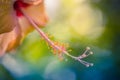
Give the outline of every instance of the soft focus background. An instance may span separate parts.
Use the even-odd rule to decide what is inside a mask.
[[[94,54],[84,59],[86,60],[86,61],[95,63],[94,64],[94,66],[88,68],[83,65],[80,63],[66,56],[67,61],[60,61],[57,56],[53,55],[53,54],[49,48],[36,31],[33,32],[28,35],[20,46],[18,47],[16,52],[12,52],[11,54],[7,54],[3,57],[0,60],[0,80],[120,80],[120,0],[46,0],[45,3],[48,15],[49,15],[50,19],[50,20],[47,26],[43,29],[46,33],[52,35],[51,39],[54,40],[65,43],[69,44],[69,49],[71,54],[76,56],[82,54],[87,46],[91,47],[91,49],[94,53]]]

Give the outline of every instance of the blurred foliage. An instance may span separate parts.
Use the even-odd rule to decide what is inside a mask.
[[[23,42],[18,48],[16,52],[11,52],[11,54],[6,54],[2,59],[1,57],[0,72],[0,80],[90,80],[88,79],[95,80],[120,80],[120,57],[119,59],[120,53],[120,25],[119,21],[120,17],[120,0],[46,0],[46,6],[50,20],[47,26],[43,29],[46,33],[50,34],[51,39],[59,42],[68,43],[69,45],[68,51],[71,50],[70,53],[77,56],[81,54],[84,50],[86,46],[90,46],[92,50],[94,53],[94,55],[87,57],[86,60],[94,63],[94,67],[87,68],[78,62],[73,60],[70,58],[66,56],[64,57],[68,60],[59,61],[58,57],[54,56],[51,50],[44,40],[42,40],[38,33],[35,31],[29,34]]]

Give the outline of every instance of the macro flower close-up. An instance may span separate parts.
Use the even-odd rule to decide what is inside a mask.
[[[120,11],[119,0],[0,0],[0,80],[90,80],[88,79],[95,80],[119,80],[120,78],[119,73],[120,75],[119,63],[120,61],[119,56],[119,52],[120,44],[119,46],[120,30],[119,15]]]

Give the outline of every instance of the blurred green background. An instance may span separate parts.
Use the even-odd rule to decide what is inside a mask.
[[[86,61],[95,63],[93,67],[86,68],[85,66],[78,62],[66,56],[67,61],[60,61],[57,56],[53,55],[53,54],[49,48],[36,31],[33,32],[28,35],[20,46],[18,47],[16,52],[12,52],[12,54],[7,54],[3,57],[0,60],[0,80],[120,80],[120,57],[119,59],[120,53],[120,0],[46,0],[45,3],[47,12],[50,19],[49,23],[48,24],[43,30],[45,32],[51,35],[53,37],[50,39],[69,44],[69,46],[68,50],[73,50],[69,52],[71,53],[71,54],[76,56],[82,54],[87,46],[91,47],[91,49],[94,53],[94,54],[84,59],[86,60]]]

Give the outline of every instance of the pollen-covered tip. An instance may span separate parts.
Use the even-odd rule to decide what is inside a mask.
[[[86,47],[86,50],[90,50],[90,47]]]
[[[90,63],[85,66],[87,67],[93,66],[93,63]]]
[[[93,54],[93,52],[91,51],[88,53]]]

